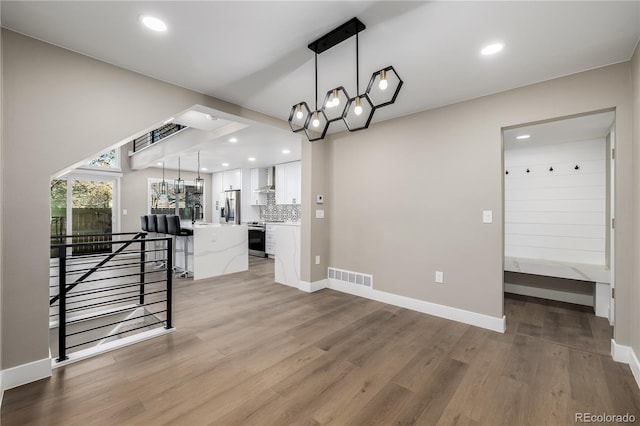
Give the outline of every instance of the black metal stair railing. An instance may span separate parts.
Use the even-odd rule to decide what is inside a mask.
[[[162,126],[133,140],[133,151],[137,152],[144,148],[153,144],[167,137],[177,133],[186,128],[187,126],[182,125],[175,123],[169,123]]]
[[[109,254],[94,253],[69,256],[68,252],[78,246],[95,244],[95,241],[51,244],[51,249],[57,250],[58,257],[52,259],[50,278],[50,314],[53,324],[57,323],[58,336],[57,343],[58,362],[68,359],[67,352],[88,347],[98,342],[116,339],[137,331],[148,330],[162,326],[167,329],[172,328],[172,238],[147,238],[146,233],[132,233],[106,234],[100,244],[109,244],[113,247]],[[59,236],[57,240],[70,239],[74,236]]]

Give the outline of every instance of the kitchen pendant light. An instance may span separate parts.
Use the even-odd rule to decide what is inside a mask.
[[[394,103],[403,83],[392,66],[374,72],[365,93],[361,94],[359,90],[359,69],[358,34],[367,27],[359,19],[355,17],[309,44],[308,48],[315,53],[315,110],[310,112],[305,102],[299,102],[292,107],[288,120],[292,131],[297,132],[304,130],[309,141],[316,141],[324,138],[328,130],[329,124],[335,121],[342,120],[350,132],[368,128],[376,109]],[[350,98],[343,86],[329,90],[326,94],[320,110],[318,106],[318,69],[317,56],[355,35],[356,37],[356,94],[355,98]]]
[[[198,151],[197,156],[198,176],[195,181],[195,183],[194,194],[199,195],[203,194],[204,186],[204,181],[205,180],[200,177],[200,151]]]
[[[162,181],[160,187],[160,194],[163,195],[167,195],[167,183],[165,180],[165,164],[163,161],[162,166]]]
[[[184,180],[181,179],[181,170],[180,157],[178,157],[178,177],[174,182],[174,190],[176,194],[184,193]]]

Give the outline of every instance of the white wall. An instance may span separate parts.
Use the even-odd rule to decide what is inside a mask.
[[[509,173],[504,175],[505,199],[505,256],[602,265],[607,264],[606,250],[606,139],[551,144],[538,144],[524,141],[521,146],[504,150],[504,168]]]

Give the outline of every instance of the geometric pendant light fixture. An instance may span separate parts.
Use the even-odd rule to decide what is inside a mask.
[[[355,131],[367,129],[377,108],[383,107],[394,103],[402,86],[403,82],[393,67],[389,66],[373,73],[365,93],[360,93],[359,82],[359,33],[367,27],[355,17],[309,44],[308,48],[315,53],[315,110],[311,112],[306,102],[299,102],[293,106],[290,112],[288,122],[293,132],[299,132],[304,131],[309,141],[316,141],[324,138],[331,123],[342,120],[349,131]],[[350,97],[342,85],[329,90],[326,94],[321,108],[318,108],[318,55],[355,35],[356,37],[356,97]]]

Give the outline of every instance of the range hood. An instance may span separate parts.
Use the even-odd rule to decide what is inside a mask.
[[[267,170],[267,182],[266,186],[263,186],[255,190],[254,191],[254,192],[259,193],[274,193],[275,191],[275,167],[269,167]]]

